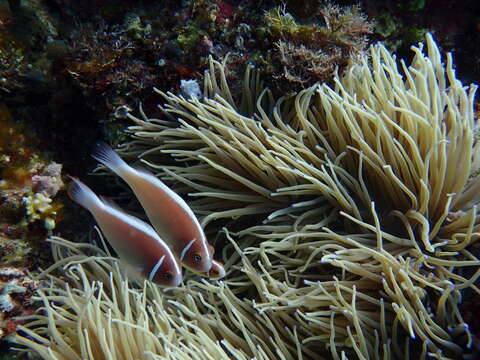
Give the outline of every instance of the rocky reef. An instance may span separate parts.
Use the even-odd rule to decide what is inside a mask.
[[[31,313],[35,308],[31,298],[39,284],[27,274],[27,269],[34,269],[51,261],[51,256],[44,239],[54,230],[62,214],[63,202],[55,196],[63,186],[61,175],[61,165],[50,160],[48,154],[42,154],[34,137],[25,124],[19,124],[14,121],[6,106],[1,106],[0,112],[0,239],[0,339],[15,332],[15,317]]]

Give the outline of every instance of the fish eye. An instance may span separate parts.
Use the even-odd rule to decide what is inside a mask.
[[[168,272],[163,274],[164,279],[165,279],[169,280],[172,279],[173,275],[170,273]]]
[[[193,256],[193,260],[197,263],[201,262],[202,260],[202,259],[201,255],[197,254],[194,254]]]

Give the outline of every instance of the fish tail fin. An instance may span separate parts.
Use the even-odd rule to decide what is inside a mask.
[[[110,169],[118,175],[121,176],[122,172],[129,168],[128,164],[107,144],[103,142],[98,142],[95,146],[94,150],[91,156],[98,161]]]
[[[69,176],[69,178],[73,181],[70,187],[67,192],[69,197],[76,202],[85,208],[90,211],[102,205],[102,203],[96,194],[85,184],[81,181],[75,177]]]

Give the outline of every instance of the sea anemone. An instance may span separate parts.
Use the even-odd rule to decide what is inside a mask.
[[[28,327],[18,326],[27,336],[17,336],[16,342],[34,350],[45,359],[202,359],[250,359],[253,355],[260,359],[274,359],[274,345],[264,329],[271,327],[268,318],[256,319],[250,304],[244,303],[222,282],[215,283],[190,281],[186,286],[170,291],[163,291],[151,282],[131,283],[124,277],[117,260],[91,244],[73,243],[57,237],[50,238],[57,267],[67,264],[63,267],[65,278],[49,276],[48,284],[44,284],[40,296],[44,303],[38,314],[23,318],[29,322]],[[255,344],[259,338],[270,345],[259,349]],[[243,331],[242,337],[232,329],[240,324]],[[275,335],[276,330],[272,326],[270,333]]]
[[[192,206],[227,263],[228,272],[224,282],[188,281],[185,286],[162,293],[150,284],[128,285],[111,258],[88,257],[75,246],[57,239],[58,244],[78,253],[56,257],[71,270],[66,281],[51,276],[51,285],[42,291],[46,314],[36,314],[23,330],[38,342],[19,337],[17,341],[43,354],[56,350],[58,359],[93,358],[141,358],[141,352],[128,352],[141,347],[145,358],[192,359],[214,358],[299,359],[329,358],[400,359],[409,357],[468,358],[476,342],[464,320],[460,306],[466,291],[480,292],[475,284],[480,274],[480,262],[473,249],[479,237],[480,221],[477,211],[480,163],[473,106],[476,86],[465,87],[456,79],[450,53],[444,67],[437,45],[428,34],[426,55],[422,44],[412,48],[415,54],[411,67],[397,61],[380,43],[370,48],[370,55],[335,78],[334,87],[318,84],[293,95],[274,100],[251,66],[246,71],[242,101],[233,98],[225,79],[224,64],[212,60],[205,77],[204,99],[187,99],[163,91],[165,120],[131,117],[135,124],[128,129],[134,139],[121,148],[125,156],[137,156],[180,192],[190,196]]]

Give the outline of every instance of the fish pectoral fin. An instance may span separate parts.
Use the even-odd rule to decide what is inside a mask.
[[[194,243],[196,241],[195,237],[194,239],[187,243],[187,245],[181,250],[179,258],[180,261],[184,261],[183,260],[186,254],[191,247]]]
[[[120,259],[121,266],[124,271],[125,275],[132,280],[138,281],[141,282],[145,279],[144,270],[141,265],[134,265],[122,259]]]

